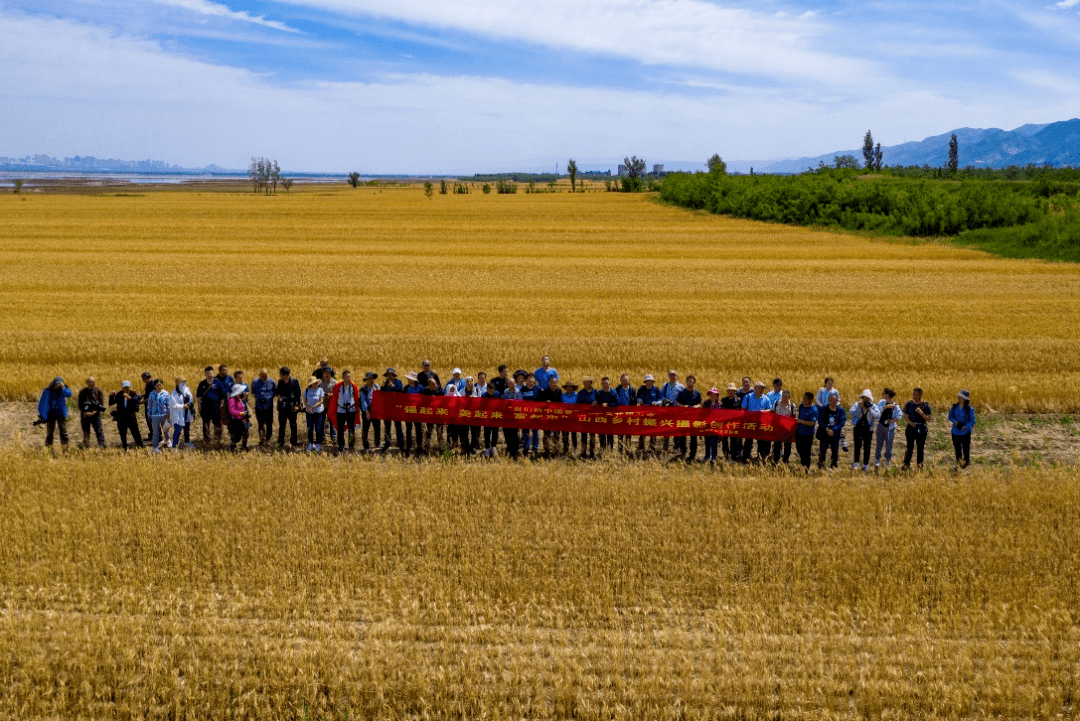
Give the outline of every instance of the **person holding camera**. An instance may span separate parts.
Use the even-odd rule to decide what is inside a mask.
[[[226,405],[226,413],[231,442],[231,450],[236,451],[239,443],[241,449],[246,451],[248,446],[250,423],[250,415],[247,405],[247,386],[243,383],[234,385],[230,393],[229,399]]]
[[[880,417],[880,410],[873,400],[873,395],[870,389],[866,389],[860,396],[859,400],[850,410],[850,419],[854,429],[854,470],[858,470],[860,466],[860,451],[863,459],[861,466],[864,471],[869,470],[869,459],[874,428]]]
[[[904,408],[904,418],[908,421],[905,430],[906,445],[905,456],[903,465],[904,469],[909,469],[913,455],[917,448],[917,465],[921,468],[924,461],[924,449],[928,431],[927,424],[932,414],[930,405],[922,400],[923,392],[922,387],[914,387],[912,394],[912,399],[907,402]]]
[[[112,411],[112,416],[115,421],[123,450],[128,450],[128,431],[132,436],[132,441],[136,447],[142,448],[144,444],[137,420],[142,397],[134,391],[130,381],[124,380],[121,385],[121,390],[110,395],[109,406],[116,406],[116,410]]]
[[[957,403],[952,406],[948,415],[948,419],[951,424],[951,436],[956,458],[955,470],[968,467],[970,463],[970,444],[972,431],[976,422],[975,412],[970,404],[970,392],[962,389],[957,395]]]
[[[902,416],[901,409],[896,399],[896,392],[890,388],[884,388],[882,399],[878,402],[879,418],[875,444],[875,469],[880,467],[884,447],[884,456],[886,468],[890,465],[893,453],[893,446],[897,425]]]
[[[185,447],[194,447],[190,440],[190,430],[191,424],[194,419],[194,399],[184,377],[176,377],[174,390],[170,395],[170,420],[173,426],[172,447],[179,448],[180,435],[183,434]]]
[[[297,416],[302,406],[302,392],[298,380],[292,377],[289,367],[283,365],[279,372],[279,379],[276,390],[278,413],[278,433],[277,448],[280,449],[284,447],[286,425],[289,426],[291,447],[298,447]]]
[[[61,445],[66,447],[68,443],[67,426],[67,399],[73,395],[61,376],[57,376],[42,393],[38,405],[38,419],[34,425],[46,425],[46,437],[45,444],[48,448],[53,445],[54,434],[58,429]]]
[[[841,433],[847,419],[845,411],[839,404],[839,393],[835,389],[829,391],[827,395],[827,405],[819,408],[817,437],[820,442],[818,464],[819,468],[824,468],[827,452],[831,451],[831,460],[830,467],[834,468],[838,467],[838,461]]]
[[[312,377],[304,394],[304,398],[308,444],[306,450],[310,452],[320,452],[325,438],[326,406],[329,399],[323,390],[320,378]]]
[[[80,420],[83,436],[82,447],[88,447],[90,429],[94,430],[99,447],[106,448],[101,415],[105,408],[103,391],[97,386],[95,377],[88,377],[84,388],[80,390],[77,399],[77,403],[80,413]]]

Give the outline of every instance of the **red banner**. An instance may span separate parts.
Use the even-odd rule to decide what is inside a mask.
[[[377,392],[372,395],[371,418],[382,420],[559,431],[613,435],[652,436],[723,436],[775,441],[791,440],[797,426],[796,419],[771,413],[716,409],[641,406],[608,408],[558,403],[508,400],[493,398],[452,397],[392,392]]]

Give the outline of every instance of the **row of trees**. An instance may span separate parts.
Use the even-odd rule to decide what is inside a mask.
[[[266,195],[275,194],[278,184],[282,185],[285,190],[289,192],[293,183],[292,179],[283,177],[277,161],[262,157],[252,157],[248,170],[249,179],[253,186],[253,192],[258,193],[261,189]]]

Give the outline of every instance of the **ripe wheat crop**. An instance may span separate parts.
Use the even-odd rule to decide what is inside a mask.
[[[415,369],[429,356],[438,369],[492,370],[501,363],[530,368],[547,352],[564,375],[664,372],[673,366],[711,386],[747,375],[767,381],[779,374],[793,391],[816,390],[825,374],[834,375],[846,401],[866,387],[923,385],[932,401],[950,403],[959,387],[968,387],[980,409],[1072,412],[1080,409],[1080,266],[1002,259],[950,246],[885,241],[714,217],[659,205],[645,196],[613,193],[437,196],[428,200],[419,187],[405,188],[311,188],[270,198],[241,193],[148,192],[141,197],[82,195],[0,196],[0,236],[4,239],[0,294],[0,399],[31,399],[58,372],[75,383],[94,373],[109,390],[147,370],[168,380],[181,372],[192,379],[206,363],[225,362],[248,371],[287,364],[308,371],[321,356],[354,370]]]
[[[1075,716],[1080,690],[1080,528],[1080,488],[1075,470],[987,470],[960,481],[935,473],[884,484],[867,478],[712,474],[638,462],[599,472],[593,467],[449,463],[345,462],[328,458],[264,457],[72,455],[63,456],[0,450],[0,484],[0,715],[9,718],[605,718],[1066,718]]]

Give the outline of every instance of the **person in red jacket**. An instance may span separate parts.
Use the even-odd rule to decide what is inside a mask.
[[[342,374],[342,380],[335,385],[327,410],[332,424],[337,433],[337,441],[339,452],[344,451],[347,428],[349,447],[350,451],[355,450],[355,430],[361,416],[359,390],[356,384],[352,382],[351,371],[345,370]]]

